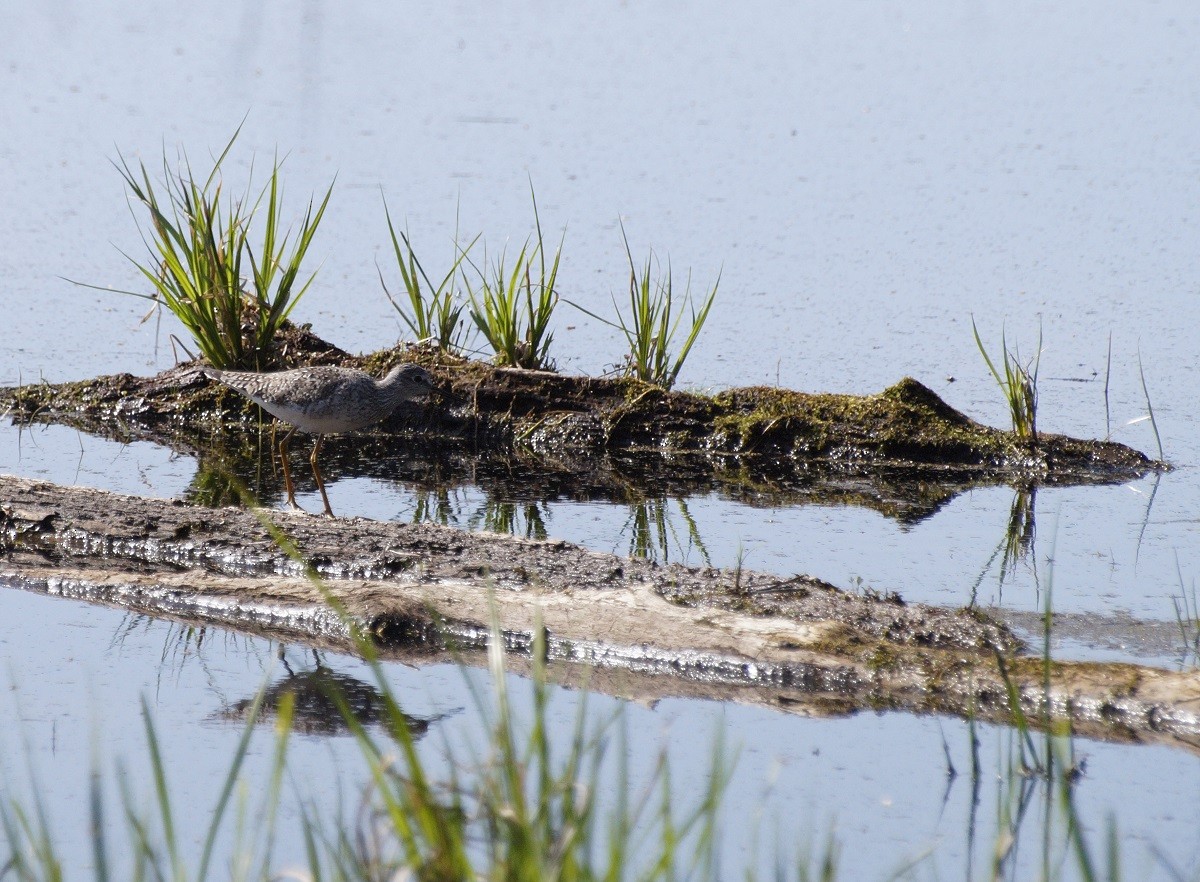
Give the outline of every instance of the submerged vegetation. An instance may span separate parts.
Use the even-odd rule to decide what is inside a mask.
[[[332,195],[332,183],[318,206],[311,200],[297,231],[281,231],[282,191],[280,183],[280,160],[274,159],[268,183],[255,193],[250,174],[244,193],[229,196],[224,190],[222,167],[237,137],[236,131],[202,181],[194,172],[185,153],[174,168],[164,154],[161,192],[156,187],[143,162],[134,170],[122,156],[118,167],[133,199],[150,214],[149,231],[142,233],[151,261],[132,261],[153,290],[151,294],[132,293],[168,307],[192,336],[202,355],[215,367],[262,370],[274,366],[273,346],[278,332],[315,277],[302,278],[300,268]]]

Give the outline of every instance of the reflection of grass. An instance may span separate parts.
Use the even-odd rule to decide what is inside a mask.
[[[666,501],[661,499],[638,502],[630,504],[630,517],[626,523],[630,530],[629,554],[633,557],[666,562],[669,558]]]
[[[667,498],[658,498],[629,503],[630,514],[621,532],[630,530],[629,551],[630,556],[663,563],[669,562],[672,538],[686,560],[688,549],[694,546],[698,549],[706,565],[711,566],[711,560],[695,520],[691,514],[684,497],[677,497],[676,501],[682,518],[687,527],[688,539],[686,550],[675,529]]]
[[[169,676],[173,676],[177,681],[188,664],[193,663],[199,666],[211,688],[217,690],[220,679],[219,671],[210,665],[210,655],[215,651],[218,655],[233,653],[250,659],[259,655],[258,646],[253,638],[228,630],[180,622],[173,622],[138,613],[129,612],[124,616],[111,641],[113,647],[122,647],[132,634],[140,630],[148,635],[152,633],[161,634],[162,645],[155,671],[155,696],[160,695],[164,687],[170,688]]]
[[[1178,559],[1176,553],[1176,568],[1180,592],[1178,597],[1172,595],[1172,602],[1176,619],[1180,634],[1181,648],[1180,664],[1185,665],[1196,666],[1200,665],[1200,604],[1197,599],[1197,592],[1195,580],[1189,585],[1185,585]]]
[[[1001,591],[1019,563],[1030,561],[1036,586],[1038,581],[1038,574],[1035,548],[1036,532],[1036,498],[1037,486],[1016,486],[1004,535],[984,565],[971,588],[971,595],[968,606],[975,606],[979,587],[996,560],[1000,558],[999,583]]]
[[[451,499],[451,491],[446,486],[439,486],[433,489],[414,488],[414,506],[413,523],[432,523],[444,526],[456,526],[459,521],[459,515],[463,506],[462,500],[456,497]]]
[[[489,498],[475,515],[470,518],[469,525],[471,529],[479,529],[502,534],[538,539],[545,539],[548,535],[545,520],[550,515],[549,508],[544,503],[532,502],[517,502],[506,500]]]
[[[189,502],[212,508],[246,505],[269,505],[280,496],[282,490],[277,459],[272,455],[276,423],[272,422],[269,433],[260,425],[257,432],[237,434],[219,442],[215,437],[207,450],[198,457],[196,470],[184,495]]]
[[[197,470],[185,493],[185,498],[193,504],[214,508],[240,504],[242,500],[242,492],[243,482],[225,463],[210,457],[203,457],[198,461]],[[259,498],[260,503],[266,500]]]
[[[1000,570],[1000,583],[1004,582],[1006,577],[1019,562],[1031,559],[1036,570],[1036,555],[1032,553],[1035,547],[1036,527],[1036,501],[1037,487],[1032,486],[1015,488],[1014,496],[1011,506],[1008,524],[1003,544],[1003,554]]]

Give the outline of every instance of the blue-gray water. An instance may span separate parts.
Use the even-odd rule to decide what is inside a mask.
[[[722,275],[717,305],[680,381],[698,389],[771,382],[808,391],[875,392],[911,374],[975,418],[1003,425],[1004,407],[973,343],[971,317],[994,347],[1002,331],[1030,355],[1042,330],[1041,428],[1118,440],[1155,453],[1139,359],[1172,473],[1124,486],[1041,490],[1035,551],[1001,586],[993,554],[1008,524],[1011,489],[971,492],[914,527],[853,507],[756,508],[709,496],[685,501],[712,561],[898,591],[909,599],[961,605],[975,588],[981,602],[1036,610],[1052,573],[1056,610],[1170,622],[1199,571],[1195,335],[1200,310],[1196,205],[1200,204],[1200,11],[1184,0],[1147,4],[775,3],[519,4],[503,11],[470,3],[407,9],[384,3],[230,3],[201,7],[65,2],[3,6],[0,172],[0,383],[74,379],[122,371],[148,374],[171,364],[172,319],[142,321],[145,301],[68,285],[62,277],[125,290],[140,284],[121,251],[140,256],[142,246],[112,161],[119,153],[152,167],[182,147],[201,170],[246,115],[230,175],[285,153],[284,184],[294,211],[337,175],[333,201],[311,254],[322,270],[296,316],[345,349],[365,352],[395,343],[402,327],[378,286],[377,265],[394,278],[380,195],[408,226],[423,260],[450,259],[455,221],[467,237],[483,231],[490,256],[531,233],[530,181],[551,239],[566,229],[561,279],[565,296],[603,314],[626,285],[621,223],[638,258],[651,248],[700,289]],[[202,721],[227,693],[252,691],[271,650],[239,640],[212,640],[201,660],[164,666],[165,624],[115,643],[119,614],[0,591],[0,642],[17,686],[22,719],[0,730],[6,745],[28,737],[69,813],[85,777],[91,733],[101,732],[103,752],[138,758],[137,695],[148,694],[167,738],[202,787],[227,757],[234,734]],[[831,723],[681,701],[634,709],[638,731],[723,725],[744,749],[733,805],[757,805],[776,756],[785,770],[762,805],[783,829],[823,832],[832,818],[846,843],[847,878],[881,876],[931,843],[942,876],[959,875],[966,802],[960,786],[942,809],[943,744],[962,751],[966,728],[957,722],[865,715]],[[1137,862],[1151,839],[1193,874],[1197,760],[1188,753],[1086,744],[1085,817],[1098,838],[1111,811]],[[58,427],[0,428],[0,471],[166,497],[186,488],[195,463],[146,444],[116,445]],[[628,549],[627,507],[554,501],[543,508],[548,532],[606,550]],[[564,307],[554,347],[561,369],[595,375],[621,359],[613,329]],[[411,487],[354,478],[329,487],[338,512],[409,520],[417,504]],[[456,671],[396,672],[434,710],[465,704]],[[1133,657],[1173,665],[1184,650],[1090,645],[1085,639],[1066,647],[1073,656]],[[678,559],[700,560],[672,499]],[[455,493],[465,525],[483,497],[466,487]],[[337,765],[342,746],[305,746]],[[707,753],[680,758],[700,769]]]

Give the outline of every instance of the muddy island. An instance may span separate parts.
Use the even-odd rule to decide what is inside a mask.
[[[380,376],[399,361],[419,362],[432,372],[441,395],[428,406],[408,405],[371,431],[330,438],[321,455],[331,473],[384,477],[378,463],[405,453],[423,462],[404,475],[408,481],[441,485],[463,478],[564,498],[627,501],[655,496],[716,492],[752,504],[850,504],[866,506],[904,522],[920,521],[960,493],[978,486],[1111,483],[1128,481],[1168,467],[1123,444],[1039,433],[1035,441],[973,421],[909,377],[874,395],[815,394],[762,386],[727,390],[713,395],[663,389],[628,378],[595,378],[498,367],[419,347],[400,347],[364,356],[351,356],[302,328],[288,326],[277,347],[278,368],[337,363]],[[122,374],[78,382],[0,389],[0,412],[22,421],[56,422],[117,440],[150,440],[201,460],[201,473],[214,469],[257,478],[263,502],[278,497],[280,482],[262,474],[264,431],[271,419],[235,393],[207,379],[191,361],[148,378]],[[231,496],[203,492],[188,497],[209,504],[234,501]]]

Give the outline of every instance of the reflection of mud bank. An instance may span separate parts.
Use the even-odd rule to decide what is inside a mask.
[[[968,419],[914,379],[904,379],[875,396],[809,394],[768,387],[734,389],[711,396],[666,391],[634,381],[507,369],[411,350],[354,358],[295,328],[288,363],[349,363],[379,374],[401,357],[422,361],[435,373],[442,401],[429,408],[405,407],[373,433],[342,443],[333,438],[322,453],[330,477],[347,474],[395,477],[396,437],[430,464],[408,479],[444,487],[470,470],[504,485],[515,468],[525,493],[517,498],[602,498],[620,501],[716,491],[747,502],[861,504],[909,522],[925,517],[958,492],[983,483],[1092,483],[1131,480],[1161,466],[1124,445],[1042,434],[1035,445]],[[246,473],[262,445],[255,432],[250,440],[245,429],[259,424],[261,414],[237,395],[204,378],[192,363],[149,378],[122,375],[75,383],[0,389],[0,409],[20,419],[62,422],[96,434],[152,439]]]
[[[0,477],[0,574],[38,590],[353,650],[347,626],[330,608],[326,591],[390,653],[418,651],[442,659],[447,645],[468,651],[486,644],[489,621],[497,619],[512,649],[526,652],[539,622],[548,630],[550,654],[564,679],[580,676],[569,669],[577,662],[601,668],[592,685],[635,697],[694,694],[824,712],[871,708],[954,713],[1003,722],[1010,718],[1006,686],[995,659],[1000,651],[1027,715],[1069,717],[1080,732],[1103,737],[1200,745],[1200,677],[1123,664],[1054,663],[1048,705],[1044,700],[1041,659],[1022,656],[1009,631],[977,614],[904,603],[895,598],[847,594],[808,576],[784,580],[762,573],[667,566],[587,551],[565,543],[471,534],[426,524],[409,526],[352,519],[339,521],[281,512],[264,512],[295,544],[304,562],[325,577],[321,585],[305,577],[305,566],[284,554],[254,514],[235,509],[212,509]]]

